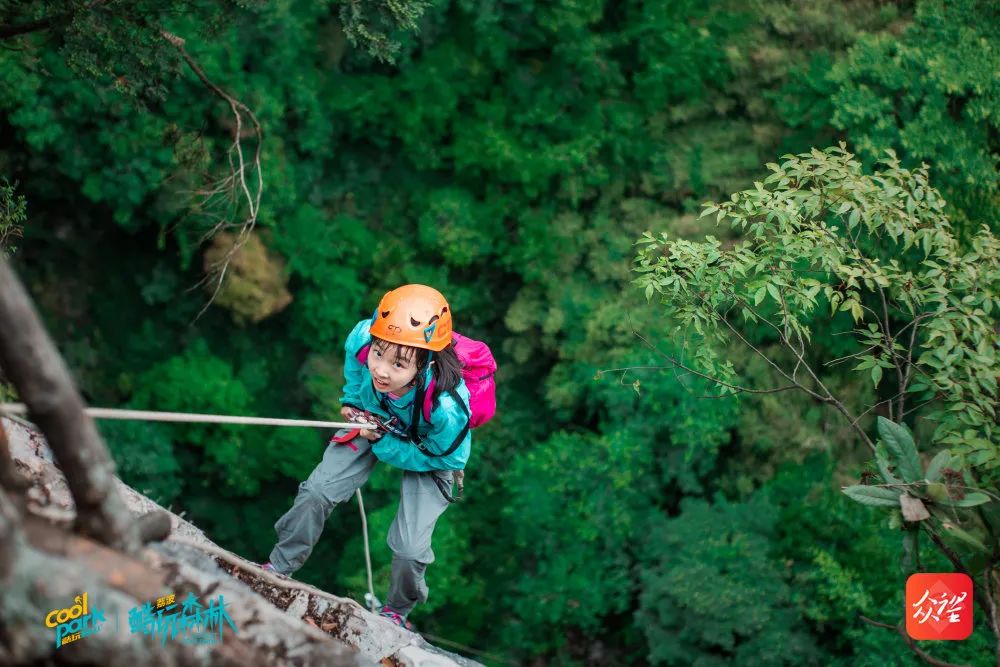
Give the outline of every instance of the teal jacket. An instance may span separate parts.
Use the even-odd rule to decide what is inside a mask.
[[[395,401],[388,394],[375,390],[368,366],[358,361],[357,354],[363,346],[371,343],[370,318],[359,322],[350,333],[345,344],[346,355],[344,373],[346,382],[341,403],[387,417],[397,416],[402,421],[401,428],[409,430],[413,404],[417,392],[413,389]],[[471,451],[471,429],[468,429],[460,445],[448,456],[428,456],[407,440],[385,433],[373,443],[372,451],[379,460],[405,470],[420,472],[434,470],[464,470]],[[448,449],[466,426],[468,418],[469,392],[463,380],[454,390],[465,405],[465,409],[457,403],[449,392],[442,392],[432,408],[430,425],[420,416],[418,431],[423,446],[431,452],[442,453]],[[431,370],[426,369],[423,379],[425,390],[431,378]],[[392,415],[386,414],[380,403],[381,397],[392,410]]]

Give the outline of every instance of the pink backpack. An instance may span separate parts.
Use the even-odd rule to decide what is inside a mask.
[[[452,333],[456,353],[462,365],[462,376],[469,391],[471,413],[469,423],[471,428],[475,428],[487,422],[494,416],[496,409],[496,388],[494,376],[498,366],[489,348],[484,342],[469,338],[456,332]],[[429,423],[435,386],[435,381],[432,377],[424,396],[422,412],[425,421]],[[356,356],[360,363],[366,364],[370,343],[360,349]]]

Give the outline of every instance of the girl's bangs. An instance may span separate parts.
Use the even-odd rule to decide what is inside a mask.
[[[409,363],[415,356],[417,349],[413,347],[390,342],[373,336],[372,347],[382,354],[394,353],[394,362],[398,362]]]

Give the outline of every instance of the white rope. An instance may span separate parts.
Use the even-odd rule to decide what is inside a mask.
[[[87,407],[83,411],[90,417],[100,419],[136,420],[170,422],[230,424],[277,426],[374,430],[376,426],[368,423],[338,422],[234,416],[133,410],[98,408]],[[27,415],[27,407],[20,403],[0,403],[0,412],[15,415]]]
[[[365,558],[367,572],[368,594],[367,599],[370,609],[373,613],[378,613],[378,600],[374,594],[373,585],[373,578],[366,517],[361,490],[359,487],[356,491],[362,523]]]

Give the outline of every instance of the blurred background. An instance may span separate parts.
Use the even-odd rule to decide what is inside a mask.
[[[905,578],[900,537],[875,510],[852,502],[839,491],[865,471],[870,453],[837,413],[793,392],[708,399],[709,382],[656,370],[598,373],[663,362],[630,329],[674,355],[680,346],[661,308],[632,283],[635,243],[645,230],[698,241],[708,233],[732,242],[735,232],[699,216],[702,203],[750,187],[780,155],[845,143],[869,166],[890,147],[911,167],[927,162],[957,232],[998,226],[997,162],[1000,145],[1000,9],[991,1],[761,0],[643,2],[636,0],[251,1],[0,2],[0,237],[92,406],[295,418],[338,419],[344,339],[387,289],[412,281],[434,285],[451,301],[458,331],[488,342],[498,359],[498,417],[475,432],[464,503],[450,507],[436,527],[429,600],[411,616],[418,628],[527,665],[922,665],[896,632],[862,623],[857,615],[899,623]],[[328,435],[314,430],[106,422],[99,424],[126,482],[201,527],[215,542],[252,560],[265,560],[274,541],[273,526],[321,455]],[[297,578],[360,601],[366,589],[360,522],[354,503],[336,508],[319,545]],[[378,593],[383,596],[391,559],[384,537],[396,509],[401,472],[382,466],[365,489]],[[841,365],[824,367],[822,379],[861,410],[881,399],[868,378]],[[994,642],[981,617],[971,639],[934,645],[939,659],[986,665]],[[734,362],[746,387],[774,384],[766,363],[735,344],[719,353]],[[847,354],[833,317],[811,321],[813,360]],[[236,118],[247,186],[230,179]],[[747,336],[765,349],[776,344],[762,325],[747,324]],[[947,560],[928,549],[924,569],[949,572]],[[220,287],[220,259],[230,259]]]

